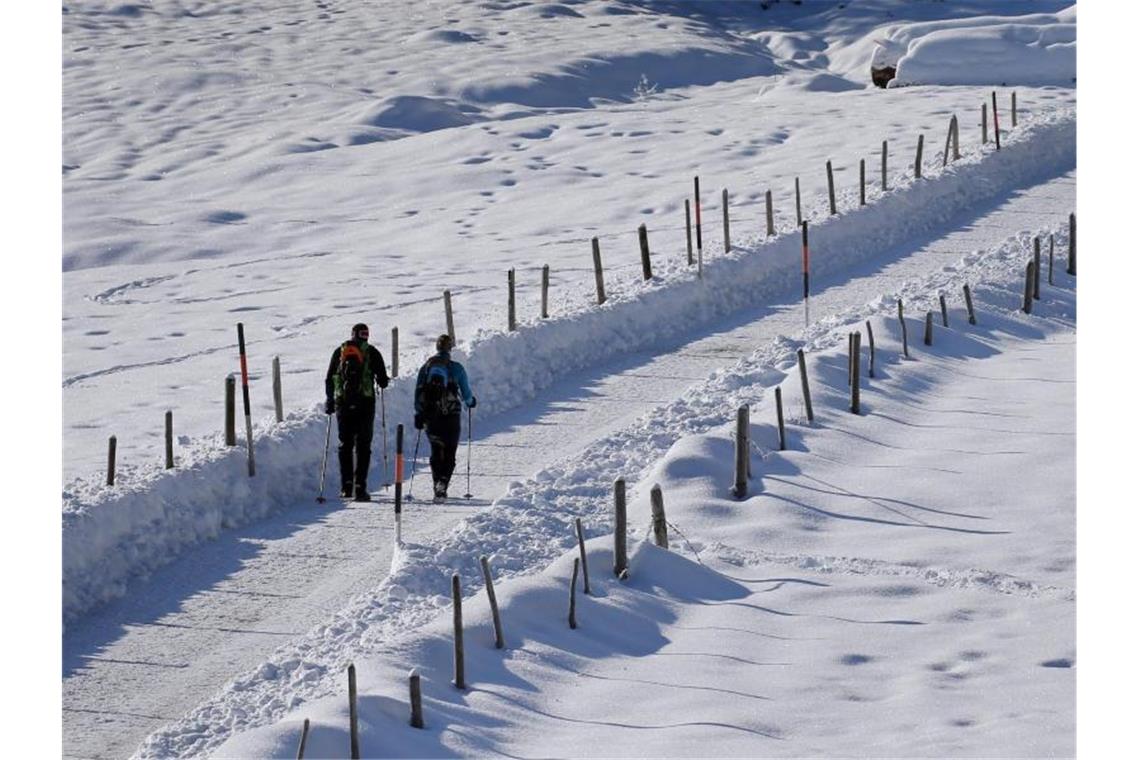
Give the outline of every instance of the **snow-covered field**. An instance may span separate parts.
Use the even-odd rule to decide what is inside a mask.
[[[343,665],[358,663],[364,755],[697,755],[835,755],[1072,755],[1075,751],[1075,279],[1063,273],[1076,164],[1075,7],[1062,2],[634,2],[254,2],[70,2],[63,7],[63,473],[64,755],[141,757],[295,756],[300,719],[314,720],[307,756],[348,756]],[[460,349],[479,398],[474,468],[476,507],[408,514],[407,543],[391,554],[389,506],[312,512],[326,419],[319,407],[326,357],[354,321],[368,321],[387,359],[389,329],[400,327],[400,377],[388,391],[388,432],[410,421],[410,376],[443,326],[442,290],[454,295]],[[246,325],[259,477],[245,478],[244,448],[222,445],[222,380],[237,369],[235,322]],[[878,354],[859,418],[844,412],[841,342],[870,318]],[[608,573],[608,485],[617,474],[631,479],[632,576],[624,584]],[[470,690],[450,688],[447,577],[455,570],[465,583]],[[736,402],[751,404],[756,451],[750,499],[732,500],[730,419]],[[1030,317],[1016,313],[1031,237],[1057,241],[1057,277]],[[573,517],[585,519],[595,596],[579,599],[579,630],[565,630]],[[477,555],[490,555],[507,624],[507,652],[489,647]],[[701,177],[705,276],[686,264],[684,203]],[[816,311],[802,320],[795,181],[809,225]],[[336,518],[387,547],[356,572],[344,572]],[[674,547],[668,555],[645,542],[649,485],[664,487]],[[406,728],[406,670],[424,674],[428,730]],[[793,366],[797,346],[811,361],[817,421],[806,425]],[[923,348],[918,317],[948,294],[951,324]],[[869,63],[889,46],[899,61],[899,86],[872,88]],[[981,144],[981,107],[997,91],[1002,148]],[[772,388],[784,389],[790,450],[774,452]],[[600,238],[609,301],[594,306],[589,238]],[[506,333],[506,269],[520,278],[520,331]],[[268,364],[281,358],[287,420],[274,423]],[[907,301],[913,361],[899,359],[894,297]],[[174,410],[177,470],[162,471],[162,413]],[[943,143],[951,115],[960,121],[962,158],[943,169]],[[648,227],[655,277],[641,283],[636,227]],[[538,318],[538,276],[551,266],[551,318]],[[103,485],[107,436],[118,439],[118,483]],[[298,618],[272,618],[273,599],[288,597],[296,577]],[[972,285],[982,324],[967,329],[959,293]],[[826,161],[835,165],[839,215],[828,214]],[[724,250],[721,189],[729,190],[732,251]],[[764,196],[772,191],[776,237],[764,236]],[[878,176],[882,140],[890,146],[887,192]],[[227,606],[231,593],[264,599],[258,608]],[[859,159],[866,160],[867,207],[859,207]],[[913,176],[918,136],[923,136],[923,179]]]

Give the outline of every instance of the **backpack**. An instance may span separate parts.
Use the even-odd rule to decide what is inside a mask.
[[[340,357],[334,382],[336,398],[348,406],[354,406],[362,401],[373,397],[372,379],[368,359],[368,345],[360,346],[351,341],[346,341],[340,348]]]
[[[426,374],[421,394],[422,407],[426,416],[432,418],[459,414],[461,410],[458,385],[451,375],[449,358],[434,356],[425,364]]]

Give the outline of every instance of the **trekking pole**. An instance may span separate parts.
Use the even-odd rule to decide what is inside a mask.
[[[468,435],[467,458],[467,491],[464,495],[464,498],[469,499],[473,497],[470,491],[471,465],[471,452],[472,430],[472,409],[468,406]]]
[[[413,457],[413,468],[411,476],[408,483],[407,501],[413,501],[412,489],[417,468],[418,460],[418,450],[422,433],[422,429],[418,429],[417,434]]]
[[[382,447],[384,467],[384,481],[381,488],[387,489],[391,484],[389,476],[387,440],[386,413],[386,409],[384,389],[381,387],[380,394],[381,399],[382,439]]]
[[[324,495],[324,486],[329,444],[331,436],[331,429],[332,413],[327,415],[326,438],[324,452],[323,456],[320,477],[320,486],[319,493],[316,500],[318,504],[322,504],[326,502]]]
[[[402,544],[401,520],[402,500],[403,462],[403,451],[404,429],[403,424],[398,424],[396,430],[395,486],[394,491],[395,537],[396,546]]]

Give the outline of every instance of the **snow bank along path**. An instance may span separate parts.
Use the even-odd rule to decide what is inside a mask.
[[[325,433],[325,416],[309,411],[292,413],[283,425],[257,429],[255,447],[260,477],[244,478],[240,450],[219,450],[204,442],[186,470],[152,472],[112,490],[91,481],[80,483],[64,494],[63,554],[64,614],[68,619],[122,592],[130,576],[158,567],[186,546],[216,537],[221,529],[260,519],[313,490]],[[768,240],[742,239],[731,253],[710,259],[701,282],[676,254],[656,263],[656,278],[645,286],[620,289],[601,308],[584,308],[558,319],[526,327],[515,333],[481,331],[471,343],[466,362],[473,376],[502,378],[503,382],[485,385],[479,392],[482,415],[490,416],[530,399],[560,374],[595,365],[628,351],[652,348],[752,304],[765,293],[790,286],[799,276],[799,235],[790,234]],[[813,278],[819,278],[851,266],[909,238],[937,228],[946,219],[978,202],[1065,171],[1075,164],[1075,111],[1065,108],[1034,115],[1006,138],[1003,150],[977,149],[935,176],[896,185],[871,205],[859,209],[848,193],[842,213],[812,226],[811,237]],[[413,380],[405,376],[390,387],[387,399],[392,408],[409,408]]]
[[[1044,289],[1031,317],[1018,313],[1019,271],[1027,252],[1019,241],[986,257],[989,274],[1005,275],[982,288],[978,326],[967,326],[963,308],[954,308],[950,329],[937,326],[933,347],[912,340],[909,359],[902,359],[899,325],[886,302],[852,310],[816,333],[809,365],[816,421],[791,416],[787,451],[775,451],[773,384],[799,398],[796,369],[767,378],[753,356],[720,376],[762,399],[753,405],[754,475],[747,500],[733,500],[731,426],[680,437],[656,464],[645,469],[630,511],[634,536],[629,583],[613,578],[611,537],[589,542],[592,596],[578,595],[577,631],[566,627],[567,580],[577,550],[565,547],[540,574],[497,582],[507,639],[505,651],[494,650],[486,601],[470,592],[464,608],[467,690],[452,687],[450,617],[444,614],[357,662],[363,756],[548,756],[566,752],[586,756],[704,756],[711,741],[724,756],[1066,756],[1075,751],[1074,290],[1067,275]],[[337,695],[303,705],[274,725],[235,737],[217,750],[215,757],[288,757],[296,746],[303,717],[311,720],[308,748],[318,756],[344,756],[349,741],[343,672]],[[849,414],[844,332],[863,329],[868,314],[876,337],[876,377],[868,378],[864,345],[862,414]],[[664,488],[672,552],[649,545],[647,490],[655,482]],[[426,730],[407,726],[406,674],[414,666],[423,676]],[[689,401],[719,403],[715,396],[692,395]]]
[[[472,518],[441,545],[424,548],[381,587],[381,596],[362,599],[300,641],[289,643],[265,666],[240,678],[200,709],[153,737],[146,750],[154,756],[189,755],[206,751],[239,724],[259,723],[265,714],[277,714],[340,683],[335,664],[348,652],[382,645],[394,632],[434,616],[450,569],[474,551],[493,554],[498,573],[523,573],[540,566],[562,550],[568,516],[584,513],[590,533],[602,532],[609,479],[615,472],[629,476],[660,456],[678,434],[675,403],[664,406],[662,431],[642,420],[592,446],[564,464],[548,467],[527,484],[518,484],[488,512]],[[942,230],[923,239],[929,243],[895,264],[886,264],[910,248],[880,250],[881,264],[841,274],[831,284],[824,277],[817,300],[817,316],[851,310],[851,304],[878,297],[884,287],[897,286],[908,302],[919,293],[926,299],[937,287],[954,294],[966,280],[976,283],[984,276],[987,258],[977,253],[995,239],[1027,229],[1046,231],[1073,206],[1072,176],[1033,189],[988,213],[960,215],[945,221]],[[653,363],[661,371],[634,369],[640,387],[650,383],[649,397],[668,392],[676,379],[652,385],[651,377],[708,368],[714,350],[724,357],[740,355],[740,347],[773,344],[785,353],[790,345],[781,335],[797,335],[802,329],[802,313],[790,287],[760,295],[774,305],[757,310],[719,335],[720,340],[699,341]],[[737,386],[730,377],[692,417],[685,417],[682,430],[701,430],[724,421]],[[559,445],[538,426],[512,430],[513,442],[532,440],[533,429],[548,446]],[[607,403],[601,416],[588,414],[584,423],[596,425],[595,434],[604,434],[614,406]],[[1029,239],[1023,234],[1004,252],[1024,252]],[[919,287],[910,282],[933,271],[944,273],[932,284],[924,279]],[[620,376],[607,386],[619,392],[630,385]],[[769,364],[756,376],[769,379],[777,374]],[[558,431],[564,430],[567,410],[558,409]],[[464,576],[465,588],[478,587],[478,578]],[[572,445],[563,445],[558,452],[573,453]],[[965,255],[966,261],[957,267],[949,264]],[[653,405],[644,399],[642,410]],[[542,414],[543,423],[554,415]]]

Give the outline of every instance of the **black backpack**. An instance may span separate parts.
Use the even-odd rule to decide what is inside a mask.
[[[430,418],[459,414],[461,407],[458,386],[450,371],[450,360],[436,355],[426,362],[426,375],[421,394],[422,407],[426,416]]]
[[[338,396],[346,406],[354,406],[370,395],[371,388],[367,382],[368,368],[367,357],[365,353],[367,347],[362,348],[350,341],[342,344],[337,372]]]

